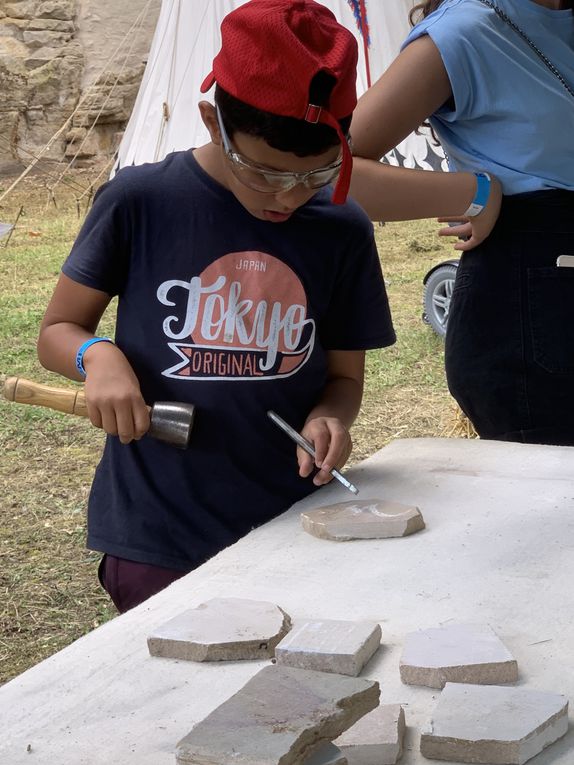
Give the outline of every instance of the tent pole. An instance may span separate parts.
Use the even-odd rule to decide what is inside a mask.
[[[367,87],[371,88],[371,77],[369,55],[369,28],[367,20],[367,15],[366,11],[365,0],[359,0],[360,16],[361,34],[363,41],[366,71]]]

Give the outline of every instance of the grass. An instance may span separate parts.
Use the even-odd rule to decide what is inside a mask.
[[[96,573],[99,555],[85,549],[85,509],[91,480],[103,443],[102,434],[82,419],[34,407],[19,406],[0,400],[0,684],[60,649],[116,614],[97,582]],[[395,438],[448,435],[457,424],[453,404],[447,393],[443,370],[443,342],[421,321],[423,276],[431,266],[452,255],[451,244],[438,239],[434,221],[420,221],[375,227],[399,342],[392,348],[369,352],[363,410],[353,431],[355,446],[352,461],[362,460]],[[54,385],[75,385],[43,370],[36,359],[35,342],[39,324],[65,256],[80,226],[75,193],[66,185],[56,190],[57,209],[34,178],[29,178],[0,205],[0,221],[13,221],[21,205],[25,208],[7,248],[0,246],[0,374],[24,376]],[[90,179],[89,171],[76,171],[65,180],[88,187]],[[111,311],[104,319],[103,333],[112,332]],[[0,180],[0,195],[10,180]]]

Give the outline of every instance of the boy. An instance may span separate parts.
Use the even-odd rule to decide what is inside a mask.
[[[355,204],[332,205],[330,183],[335,181],[334,202],[345,202],[352,162],[346,136],[355,102],[356,42],[325,7],[310,0],[252,0],[227,16],[222,25],[222,47],[202,88],[203,93],[216,81],[215,104],[198,104],[212,142],[195,150],[171,154],[161,163],[125,169],[101,189],[64,267],[41,327],[38,348],[41,364],[72,379],[83,380],[91,422],[110,434],[93,482],[88,511],[88,547],[104,553],[99,578],[121,612],[134,606],[331,479],[330,469],[343,466],[351,450],[350,428],[361,403],[365,350],[395,342],[371,224]],[[197,412],[189,450],[183,452],[144,436],[149,426],[148,405],[157,400],[191,401]],[[316,445],[315,465],[265,415],[272,408]],[[112,296],[119,295],[115,342],[94,336],[100,319]]]

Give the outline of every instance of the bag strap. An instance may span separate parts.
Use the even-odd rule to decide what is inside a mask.
[[[556,77],[569,94],[574,98],[574,91],[570,86],[557,68],[526,34],[498,7],[488,0],[477,0],[494,11],[502,21],[512,28],[529,46],[543,62],[546,66]]]

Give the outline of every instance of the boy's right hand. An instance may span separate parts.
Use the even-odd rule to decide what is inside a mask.
[[[96,343],[88,349],[84,357],[84,365],[86,376],[84,387],[87,407],[90,420],[95,427],[102,428],[108,435],[117,435],[122,443],[126,444],[133,440],[138,440],[146,433],[150,426],[150,418],[149,409],[142,396],[139,384],[131,366],[118,347],[110,343]]]

